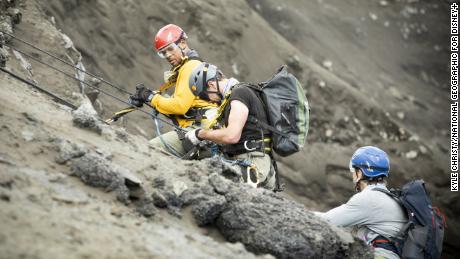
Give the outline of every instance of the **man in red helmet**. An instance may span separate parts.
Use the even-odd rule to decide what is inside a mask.
[[[160,29],[156,35],[154,39],[154,45],[158,52],[157,52],[160,57],[166,59],[170,63],[173,68],[179,65],[183,62],[184,57],[186,56],[190,59],[195,59],[199,60],[198,55],[196,51],[189,48],[186,41],[187,37],[186,33],[178,26],[173,24],[169,24]]]
[[[165,84],[160,87],[159,91],[153,91],[144,87],[138,87],[135,95],[131,96],[132,104],[140,107],[144,103],[148,103],[159,112],[172,117],[175,123],[182,128],[204,126],[211,118],[211,114],[215,114],[216,104],[196,97],[189,88],[189,78],[194,68],[202,63],[196,51],[188,47],[186,39],[188,38],[186,34],[179,26],[172,24],[168,24],[159,30],[155,37],[153,42],[158,54],[161,58],[166,59],[171,65],[171,69],[165,72]],[[186,153],[182,146],[182,137],[175,132],[171,131],[153,139],[150,143],[156,147],[166,147],[167,151],[175,154],[181,156]],[[174,85],[174,91],[170,97],[160,95],[167,90]]]

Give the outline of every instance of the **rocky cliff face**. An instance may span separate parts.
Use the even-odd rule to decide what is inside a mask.
[[[135,84],[142,82],[154,88],[162,82],[162,71],[169,67],[152,52],[151,39],[158,29],[166,23],[177,23],[187,31],[191,45],[207,60],[221,67],[227,75],[246,81],[264,81],[282,64],[287,64],[304,85],[312,108],[310,133],[305,151],[280,161],[287,191],[280,196],[235,185],[215,173],[222,171],[215,161],[189,162],[176,160],[148,147],[145,138],[153,137],[152,121],[140,112],[130,114],[114,127],[101,124],[90,111],[92,106],[72,92],[86,92],[100,116],[107,117],[124,105],[36,62],[12,49],[22,50],[73,75],[75,70],[17,41],[6,38],[8,44],[3,50],[7,68],[41,84],[74,104],[86,103],[78,112],[71,112],[2,73],[1,156],[2,177],[0,184],[4,232],[0,238],[0,245],[9,257],[37,255],[41,257],[58,257],[72,252],[76,257],[91,256],[149,257],[165,255],[169,257],[252,257],[259,256],[328,258],[363,257],[369,252],[348,234],[318,221],[308,210],[325,210],[346,201],[352,194],[351,184],[345,171],[350,156],[357,146],[374,144],[390,152],[392,166],[392,185],[399,185],[412,178],[424,178],[435,201],[447,214],[449,227],[446,239],[445,257],[454,256],[458,231],[459,198],[449,192],[448,153],[448,108],[443,100],[448,96],[445,39],[448,35],[446,3],[434,1],[310,1],[306,3],[265,1],[104,1],[2,1],[2,29],[12,33],[14,21],[23,20],[14,27],[14,35],[78,65],[132,92]],[[85,81],[124,100],[127,96],[105,84],[86,76]],[[16,250],[12,245],[19,242],[31,250]],[[109,242],[118,249],[99,250],[101,246]]]

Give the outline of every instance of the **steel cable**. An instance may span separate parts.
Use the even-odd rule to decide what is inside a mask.
[[[130,92],[120,87],[115,85],[104,79],[82,69],[54,55],[49,52],[37,47],[32,44],[13,35],[9,33],[0,30],[0,32],[1,32],[31,47],[34,49],[46,54],[47,55],[55,59],[60,61],[65,64],[78,70],[94,78],[98,79],[116,89],[126,94],[132,95]]]
[[[16,48],[12,47],[11,46],[12,49],[29,58],[56,71],[61,73],[93,89],[95,89],[108,96],[118,101],[136,109],[137,110],[142,112],[150,116],[152,116],[165,123],[181,131],[185,132],[187,131],[175,125],[174,124],[159,117],[132,105],[128,102],[123,100],[122,99],[111,94],[99,88],[77,78],[73,75],[68,73],[45,62],[39,59]],[[147,104],[149,108],[156,109],[150,105]]]

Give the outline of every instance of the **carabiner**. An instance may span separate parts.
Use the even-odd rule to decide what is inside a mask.
[[[256,150],[257,147],[252,148],[248,148],[247,145],[248,140],[247,139],[244,143],[244,148],[248,151],[252,151]]]
[[[257,188],[259,183],[259,177],[257,167],[253,164],[249,165],[251,166],[247,166],[246,173],[246,181],[245,183],[250,185],[251,186],[255,188]],[[255,182],[254,183],[251,177],[252,174],[254,174],[255,180]]]

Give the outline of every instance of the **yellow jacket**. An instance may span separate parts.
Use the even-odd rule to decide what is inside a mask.
[[[160,113],[170,115],[177,115],[175,117],[180,127],[187,127],[193,124],[194,119],[186,119],[181,116],[187,113],[190,108],[216,108],[217,105],[200,99],[192,93],[189,87],[189,78],[194,68],[201,64],[201,61],[195,60],[188,60],[179,68],[178,73],[177,80],[175,83],[175,89],[172,97],[164,97],[160,95],[155,95],[151,101],[151,105],[157,109]]]

